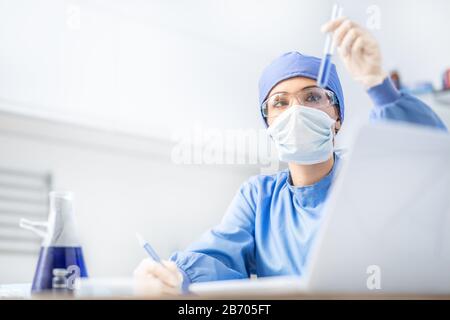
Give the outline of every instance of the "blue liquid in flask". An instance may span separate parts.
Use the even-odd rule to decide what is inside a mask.
[[[72,273],[69,272],[68,277],[88,277],[86,266],[85,264],[81,247],[53,247],[51,246],[47,247],[43,246],[40,250],[40,253],[32,285],[32,292],[36,293],[53,289],[52,288],[53,270],[56,269],[65,269],[72,270]]]
[[[35,222],[25,219],[21,219],[20,225],[24,228],[32,231],[43,238],[43,242],[40,251],[39,257],[36,268],[31,291],[35,293],[52,290],[71,291],[75,289],[74,285],[77,278],[87,277],[87,271],[85,262],[83,256],[83,252],[78,240],[75,221],[72,204],[73,200],[73,195],[69,192],[50,192],[50,209],[48,221]]]

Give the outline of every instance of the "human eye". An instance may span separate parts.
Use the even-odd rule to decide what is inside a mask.
[[[321,94],[313,92],[308,92],[305,98],[305,101],[311,103],[320,103],[322,101],[322,97],[323,98]]]
[[[278,96],[274,96],[272,100],[271,101],[271,107],[273,108],[280,109],[289,106],[289,98],[288,98],[284,96],[280,95]]]

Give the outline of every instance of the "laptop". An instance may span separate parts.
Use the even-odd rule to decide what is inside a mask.
[[[189,289],[193,294],[204,295],[222,294],[246,295],[312,293],[370,294],[376,293],[411,294],[450,294],[450,135],[433,129],[398,123],[363,124],[354,140],[352,146],[343,162],[324,207],[324,219],[312,249],[311,256],[303,276],[286,276],[252,279],[217,281],[191,284]]]

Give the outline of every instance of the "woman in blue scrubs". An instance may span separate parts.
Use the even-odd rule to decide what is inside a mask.
[[[340,157],[333,149],[335,135],[339,130],[344,120],[344,97],[336,69],[333,64],[327,88],[317,88],[316,79],[320,64],[320,59],[295,52],[289,52],[277,58],[262,73],[259,84],[259,98],[260,110],[269,134],[275,142],[280,160],[288,162],[288,169],[273,175],[260,175],[251,178],[240,187],[220,224],[208,231],[184,251],[174,253],[165,263],[165,268],[148,259],[143,260],[135,271],[135,276],[147,289],[166,292],[176,292],[194,282],[247,278],[253,273],[259,277],[285,275],[302,275],[310,254],[311,244],[319,228],[322,216],[322,208],[333,180]],[[345,17],[330,22],[323,26],[322,31],[332,32],[341,57],[347,70],[355,80],[364,86],[374,105],[370,115],[371,120],[383,120],[400,121],[446,130],[445,125],[427,105],[412,96],[398,92],[382,68],[379,46],[370,33]]]

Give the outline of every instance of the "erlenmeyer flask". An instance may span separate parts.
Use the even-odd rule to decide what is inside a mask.
[[[32,285],[32,292],[35,293],[48,290],[72,291],[74,288],[75,279],[79,277],[87,277],[87,272],[83,256],[82,249],[77,236],[73,208],[73,194],[69,192],[50,192],[49,196],[50,200],[50,208],[49,217],[47,222],[33,222],[22,218],[19,225],[24,228],[32,231],[44,238],[40,251],[39,257]]]

